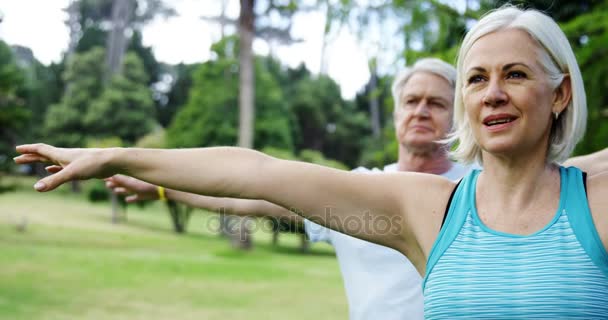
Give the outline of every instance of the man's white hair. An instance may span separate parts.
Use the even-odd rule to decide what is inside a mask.
[[[450,64],[436,58],[424,58],[419,60],[411,67],[406,68],[395,77],[392,86],[392,94],[394,102],[394,107],[396,111],[401,104],[401,98],[402,92],[408,80],[417,72],[427,72],[442,77],[449,83],[452,88],[454,88],[456,83],[456,69]]]

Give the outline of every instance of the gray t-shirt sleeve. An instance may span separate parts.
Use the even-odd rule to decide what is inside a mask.
[[[331,233],[334,232],[330,229],[315,223],[307,219],[304,219],[304,225],[305,231],[308,237],[309,241],[314,242],[324,242],[331,243]]]

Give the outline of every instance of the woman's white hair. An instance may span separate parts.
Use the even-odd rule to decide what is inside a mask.
[[[456,129],[449,139],[453,141],[458,140],[459,144],[452,154],[457,159],[465,163],[482,162],[481,155],[481,149],[472,133],[465,111],[462,92],[465,83],[463,66],[464,60],[472,46],[477,40],[487,34],[506,29],[516,28],[525,31],[540,44],[541,49],[538,59],[555,89],[561,84],[565,76],[569,75],[572,88],[572,97],[566,108],[553,123],[550,136],[547,162],[561,162],[568,158],[576,145],[584,135],[587,116],[586,96],[582,78],[574,53],[565,35],[554,20],[539,11],[533,10],[524,10],[508,5],[487,13],[467,34],[464,39],[458,55],[457,66],[457,75],[454,108],[454,121]]]
[[[456,83],[456,69],[450,64],[436,58],[424,58],[417,61],[412,67],[406,68],[395,77],[392,86],[392,94],[394,102],[394,110],[398,109],[401,103],[401,98],[402,92],[408,80],[417,72],[425,72],[437,75],[445,79],[453,89]]]

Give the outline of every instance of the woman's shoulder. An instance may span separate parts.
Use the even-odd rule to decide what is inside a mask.
[[[594,175],[589,177],[587,181],[587,190],[589,205],[595,226],[605,247],[608,248],[608,191],[608,172]]]
[[[604,211],[608,211],[608,197],[606,196],[608,191],[608,172],[604,172],[602,173],[590,176],[587,179],[587,191],[590,204],[594,204],[596,205],[603,206]]]

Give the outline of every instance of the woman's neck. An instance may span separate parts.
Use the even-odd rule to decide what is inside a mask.
[[[491,228],[507,232],[521,234],[528,234],[538,230],[551,219],[559,205],[560,187],[560,179],[559,170],[556,165],[546,163],[546,154],[534,153],[527,156],[509,158],[494,156],[483,153],[483,170],[479,177],[476,188],[476,205],[480,218]]]

